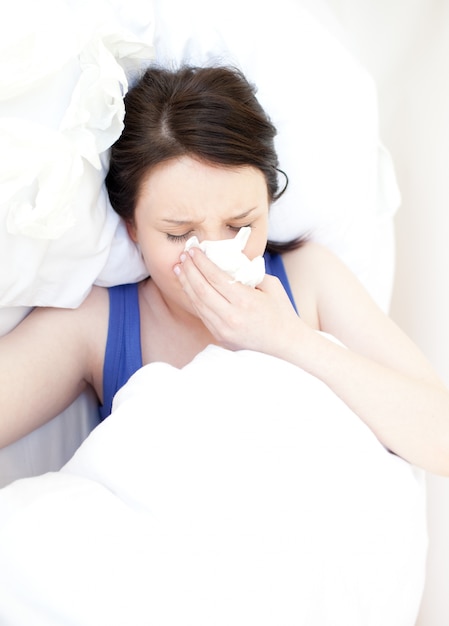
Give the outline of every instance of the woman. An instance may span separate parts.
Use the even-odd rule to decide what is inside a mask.
[[[0,360],[2,409],[1,445],[6,445],[60,412],[88,385],[94,388],[106,417],[114,394],[139,366],[159,360],[181,367],[212,342],[233,349],[254,349],[288,360],[322,380],[370,427],[386,447],[415,464],[436,473],[449,474],[449,394],[428,363],[407,337],[378,309],[352,274],[330,252],[312,242],[294,241],[283,246],[267,241],[269,204],[281,194],[278,180],[282,178],[274,148],[275,130],[255,98],[254,91],[239,72],[224,68],[185,68],[175,71],[150,68],[126,97],[125,130],[112,149],[107,184],[112,206],[125,219],[130,235],[140,246],[150,277],[138,285],[122,286],[108,290],[96,287],[78,310],[38,309],[0,342]],[[243,225],[252,227],[245,253],[250,259],[265,253],[268,274],[256,289],[233,282],[196,247],[184,253],[185,241],[194,234],[199,240],[232,238]],[[345,345],[334,343],[317,330],[331,334]]]

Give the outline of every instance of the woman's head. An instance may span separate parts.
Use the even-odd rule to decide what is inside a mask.
[[[128,223],[133,221],[135,209],[143,182],[158,164],[186,156],[214,165],[230,167],[251,166],[261,171],[266,181],[269,202],[280,196],[278,185],[278,159],[274,146],[275,128],[256,99],[254,89],[238,70],[222,67],[208,67],[202,68],[184,67],[175,71],[153,67],[148,69],[140,80],[125,96],[125,127],[121,136],[112,148],[109,173],[106,182],[112,206]]]

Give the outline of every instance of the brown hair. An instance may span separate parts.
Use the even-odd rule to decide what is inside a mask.
[[[106,184],[112,206],[125,221],[132,221],[142,182],[152,168],[161,162],[185,155],[189,155],[209,163],[225,166],[253,166],[264,174],[270,201],[276,200],[285,190],[288,179],[284,173],[284,186],[279,190],[279,174],[283,174],[278,166],[278,159],[274,144],[276,130],[255,96],[255,90],[238,69],[226,67],[193,67],[185,66],[175,70],[149,67],[139,81],[125,96],[125,116],[123,133],[112,147]],[[274,251],[284,251],[297,247],[303,241],[296,240],[279,244],[270,241],[266,247]]]

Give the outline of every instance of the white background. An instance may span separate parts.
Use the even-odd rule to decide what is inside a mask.
[[[449,3],[444,0],[325,0],[336,12],[359,57],[376,80],[378,86],[382,139],[393,155],[403,201],[396,218],[397,256],[397,271],[391,312],[393,317],[425,352],[445,382],[449,384],[449,59]],[[430,548],[428,566],[428,578],[418,626],[447,626],[449,622],[449,479],[428,476]]]

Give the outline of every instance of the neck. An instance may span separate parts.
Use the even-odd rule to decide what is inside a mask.
[[[218,344],[215,339],[201,320],[194,312],[187,309],[180,304],[169,299],[160,291],[153,281],[149,280],[141,287],[141,296],[142,300],[141,309],[142,316],[141,325],[145,331],[143,339],[143,349],[147,356],[146,361],[160,360],[181,367],[189,362],[209,344]]]

